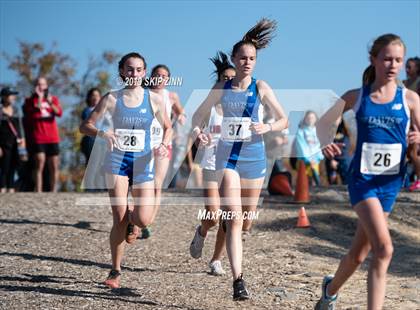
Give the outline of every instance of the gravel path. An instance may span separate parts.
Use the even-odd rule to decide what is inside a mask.
[[[281,197],[264,196],[264,203],[250,236],[245,238],[243,270],[253,299],[239,303],[231,300],[231,276],[214,277],[207,274],[207,264],[213,249],[215,230],[209,232],[202,259],[196,260],[189,257],[188,249],[194,230],[200,205],[188,192],[167,192],[163,198],[176,204],[162,206],[150,239],[137,241],[126,249],[121,289],[109,290],[101,284],[110,269],[110,258],[108,241],[111,219],[109,204],[101,205],[92,202],[107,201],[106,194],[79,194],[73,193],[45,194],[21,193],[0,195],[0,309],[211,309],[312,309],[320,294],[319,287],[324,274],[334,272],[341,257],[349,247],[357,219],[348,204],[345,188],[319,189],[312,197],[312,201],[306,208],[312,227],[307,229],[295,229],[298,206]],[[420,194],[402,193],[399,197],[395,212],[391,215],[390,226],[395,250],[389,273],[385,309],[420,309],[420,233]],[[347,283],[340,294],[339,309],[366,309],[366,262]],[[223,266],[229,271],[228,259],[224,257]]]

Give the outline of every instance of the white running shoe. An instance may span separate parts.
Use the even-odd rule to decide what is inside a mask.
[[[322,296],[318,302],[315,307],[315,310],[334,310],[336,305],[337,298],[338,294],[331,296],[327,296],[327,285],[331,282],[334,277],[334,275],[328,275],[324,277],[322,285]]]
[[[226,274],[226,273],[222,267],[221,261],[220,260],[216,260],[209,263],[210,270],[210,274],[216,276],[221,276]]]
[[[205,238],[201,236],[200,232],[201,228],[200,224],[199,226],[197,226],[194,237],[190,245],[190,253],[193,258],[197,259],[201,257]]]

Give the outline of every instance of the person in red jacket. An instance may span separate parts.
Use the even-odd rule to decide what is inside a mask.
[[[35,90],[31,97],[25,99],[25,103],[23,108],[25,116],[28,135],[27,136],[28,143],[35,160],[35,192],[41,192],[43,188],[43,172],[46,162],[48,166],[50,186],[50,191],[56,192],[59,174],[59,143],[60,141],[58,127],[55,118],[62,116],[62,109],[57,97],[49,94],[47,78],[43,77],[38,77],[35,83]]]

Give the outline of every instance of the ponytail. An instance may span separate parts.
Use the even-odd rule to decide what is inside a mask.
[[[362,82],[364,86],[366,86],[371,85],[374,81],[376,76],[375,71],[375,69],[373,65],[369,65],[365,70],[363,74]]]
[[[263,18],[243,36],[242,40],[236,43],[233,47],[231,55],[234,56],[243,45],[250,44],[254,46],[256,50],[259,50],[267,47],[274,37],[274,33],[277,28],[277,22],[274,20],[270,20],[266,18]]]
[[[234,68],[231,64],[228,59],[228,56],[224,53],[220,51],[218,51],[215,57],[209,59],[214,64],[216,68],[213,72],[212,74],[217,75],[217,82],[220,82],[220,78],[224,71],[228,69],[234,69]]]

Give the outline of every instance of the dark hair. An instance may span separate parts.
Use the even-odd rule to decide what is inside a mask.
[[[318,117],[315,111],[311,110],[307,110],[303,118],[300,122],[299,124],[299,128],[303,128],[306,124],[306,119],[310,114],[314,114],[317,121],[318,119]]]
[[[101,92],[99,88],[95,87],[91,88],[90,88],[87,93],[86,98],[86,103],[88,106],[90,102],[89,102],[91,97],[95,91],[99,92],[100,96],[101,94]]]
[[[147,65],[144,57],[138,53],[136,52],[132,52],[123,56],[118,63],[118,67],[119,71],[123,69],[124,67],[125,62],[130,58],[138,58],[142,60],[144,64],[144,69],[146,69]],[[123,80],[125,77],[121,75],[121,73],[120,72],[120,76]]]
[[[274,37],[274,33],[277,27],[277,22],[274,20],[270,20],[266,18],[263,18],[243,36],[242,40],[236,43],[233,47],[231,54],[233,58],[240,48],[244,45],[252,45],[258,50],[267,47],[273,38]]]
[[[167,66],[163,64],[159,64],[155,66],[154,66],[151,72],[151,76],[153,76],[156,72],[159,69],[163,69],[167,71],[168,73],[169,78],[171,74],[169,69],[168,66]]]
[[[230,69],[231,69],[235,70],[234,66],[229,62],[228,57],[224,52],[218,51],[215,57],[209,59],[215,65],[216,69],[212,73],[212,74],[217,75],[217,82],[221,82],[221,76],[225,70]]]
[[[420,76],[420,58],[416,56],[417,57],[412,57],[407,59],[406,63],[410,62],[411,61],[415,63],[417,70],[417,75]]]
[[[406,49],[404,44],[402,40],[398,35],[392,34],[385,34],[380,36],[373,42],[373,43],[369,51],[370,58],[374,58],[377,57],[381,50],[388,45],[394,42],[400,44],[404,47],[404,51]],[[373,83],[376,77],[375,74],[375,70],[374,66],[371,64],[364,70],[362,81],[363,81],[363,85],[369,85]]]

